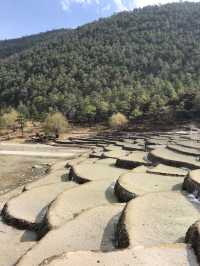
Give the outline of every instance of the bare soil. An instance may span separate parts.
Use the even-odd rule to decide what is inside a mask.
[[[45,174],[46,171],[48,167],[47,164],[51,164],[55,162],[57,160],[48,158],[49,159],[43,158],[18,156],[2,155],[4,156],[0,156],[0,194],[4,194],[10,190],[15,188],[21,185],[31,181]],[[33,167],[36,166],[36,168]]]
[[[41,123],[38,122],[33,124],[31,121],[27,121],[25,129],[24,127],[24,134],[22,137],[22,132],[18,129],[14,132],[10,130],[9,131],[5,130],[1,130],[0,133],[0,141],[7,141],[17,143],[24,143],[30,140],[31,140],[32,137],[36,135],[36,133],[42,134],[44,133],[42,127]],[[60,135],[59,139],[64,140],[62,139],[66,139],[70,137],[85,137],[93,135],[95,135],[99,132],[105,131],[106,127],[102,125],[88,126],[81,127],[83,126],[75,126],[71,125],[67,131],[67,132]]]

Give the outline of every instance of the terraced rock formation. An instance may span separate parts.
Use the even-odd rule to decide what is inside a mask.
[[[173,151],[184,154],[189,155],[196,156],[200,156],[200,150],[197,149],[193,147],[194,148],[190,147],[184,147],[177,144],[169,143],[167,146],[167,148]]]
[[[101,157],[102,158],[109,158],[116,159],[122,156],[127,156],[130,152],[126,150],[111,150],[113,151],[105,152],[103,153]]]
[[[123,143],[123,149],[129,151],[144,151],[144,145],[138,144],[140,143],[133,144],[129,143],[125,143],[124,145]]]
[[[197,198],[199,198],[200,196],[200,169],[198,169],[196,170],[190,171],[188,175],[185,179],[183,185],[183,189],[189,192],[190,193],[191,193]]]
[[[70,251],[88,250],[107,251],[111,251],[115,249],[115,231],[117,222],[121,212],[124,207],[118,204],[117,205],[113,205],[97,207],[85,212],[57,229],[51,231],[34,247],[20,260],[17,266],[34,266],[38,265],[45,259],[49,257],[57,255],[63,252]]]
[[[150,193],[144,196],[131,200],[127,205],[119,222],[117,235],[119,248],[124,248],[142,246],[147,247],[159,245],[165,243],[177,243],[184,242],[185,234],[192,223],[200,218],[200,204],[191,201],[186,195],[179,192],[160,192],[156,193]]]
[[[2,209],[0,225],[0,240],[2,244],[0,248],[0,266],[37,266],[41,265],[60,266],[64,265],[75,266],[83,265],[88,266],[94,265],[123,266],[131,265],[142,266],[174,266],[197,266],[200,261],[200,239],[199,235],[200,227],[200,163],[199,159],[200,147],[200,138],[192,137],[192,131],[187,129],[161,132],[144,132],[140,133],[124,132],[116,132],[104,134],[100,134],[96,137],[72,138],[54,145],[71,147],[78,146],[82,147],[84,151],[83,155],[77,154],[76,158],[65,160],[61,159],[53,165],[50,172],[45,176],[8,193],[0,196],[0,205]],[[91,150],[85,153],[87,147]]]
[[[70,171],[66,171],[65,167],[66,163],[66,161],[63,161],[56,163],[53,165],[52,166],[49,174],[33,182],[31,182],[25,185],[23,190],[26,191],[28,191],[35,188],[39,188],[42,186],[51,185],[59,183],[63,181],[63,176],[65,176]]]
[[[176,176],[185,177],[188,173],[189,172],[185,169],[174,167],[162,164],[159,164],[154,167],[148,168],[147,168],[146,172],[149,173],[153,174],[157,174],[171,176]]]
[[[200,150],[200,143],[197,141],[191,140],[187,140],[177,141],[176,139],[175,143],[180,146],[184,147],[189,148]]]
[[[197,156],[192,156],[186,155],[172,151],[166,148],[161,148],[163,149],[157,149],[150,152],[148,156],[149,160],[156,162],[162,163],[170,166],[181,167],[185,167],[191,169],[196,169],[200,168],[200,161],[199,161]]]
[[[57,228],[62,225],[66,222],[71,220],[83,212],[98,206],[111,203],[111,204],[119,202],[114,194],[114,183],[112,178],[103,180],[90,182],[86,184],[77,187],[71,190],[63,192],[64,193],[60,194],[50,207],[48,213],[47,217],[48,223],[48,227],[53,228]]]
[[[29,230],[40,232],[44,226],[44,221],[46,213],[48,209],[49,204],[62,192],[71,189],[77,185],[71,182],[59,182],[59,183],[43,186],[29,190],[14,198],[13,198],[6,203],[2,211],[3,219],[6,223],[20,229]]]
[[[153,174],[143,173],[138,173],[130,172],[120,176],[120,177],[117,181],[115,187],[115,193],[120,202],[127,202],[132,199],[139,196],[142,196],[149,193],[156,192],[169,191],[180,190],[181,188],[182,183],[183,179],[179,177],[169,176],[165,176]]]
[[[121,168],[128,169],[132,169],[142,165],[148,166],[151,165],[151,162],[147,160],[147,153],[145,152],[140,151],[136,151],[131,153],[126,156],[123,156],[117,157],[116,166]]]
[[[126,172],[126,170],[117,168],[109,165],[105,165],[95,164],[91,165],[86,162],[78,165],[76,165],[71,168],[69,177],[70,179],[71,180],[80,184],[83,184],[90,181],[94,181],[106,179],[112,179],[115,181],[121,174]]]

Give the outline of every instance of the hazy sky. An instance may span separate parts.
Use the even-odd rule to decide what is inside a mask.
[[[105,17],[111,15],[115,12],[126,10],[131,10],[137,7],[143,7],[147,5],[162,4],[169,2],[175,2],[175,0],[103,0],[0,0],[0,39],[16,38],[17,37],[59,28],[68,28],[75,27],[94,20],[100,17]]]

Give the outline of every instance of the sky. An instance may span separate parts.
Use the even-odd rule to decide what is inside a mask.
[[[135,8],[143,7],[148,5],[163,4],[170,2],[175,2],[178,0],[0,0],[0,39],[10,39],[29,35],[54,29],[65,28],[73,28],[98,19],[98,18],[110,16],[114,13],[126,10],[132,10]],[[200,0],[194,0],[199,2]]]

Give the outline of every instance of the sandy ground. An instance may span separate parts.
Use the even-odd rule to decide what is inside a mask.
[[[35,165],[40,167],[47,167],[46,164],[50,164],[51,165],[59,161],[67,160],[69,158],[73,156],[81,153],[85,151],[85,150],[78,149],[62,148],[39,144],[23,144],[2,142],[0,144],[0,195],[8,191],[8,190],[16,188],[16,187],[31,181],[35,178],[42,174],[32,170]]]
[[[45,157],[45,158],[49,157],[56,158],[67,158],[76,154],[85,151],[84,149],[71,148],[63,147],[58,147],[49,145],[41,144],[24,144],[5,142],[1,142],[0,145],[0,155],[11,155],[28,156]]]
[[[33,168],[36,165],[48,164],[52,164],[56,162],[58,160],[48,158],[48,159],[44,158],[17,156],[4,155],[0,155],[0,194],[7,192],[7,191],[27,182],[31,179],[36,178]]]

